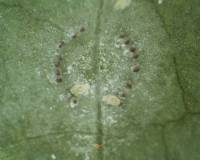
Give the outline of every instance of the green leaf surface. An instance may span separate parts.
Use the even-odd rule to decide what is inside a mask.
[[[0,160],[123,160],[200,160],[200,125],[199,121],[200,115],[200,69],[199,56],[200,47],[199,43],[200,35],[200,2],[196,0],[187,1],[183,0],[112,0],[108,1],[103,0],[0,0]],[[83,87],[90,85],[85,94],[74,93],[72,88],[78,85]],[[114,96],[121,104],[114,105],[113,99],[109,104],[105,100],[108,95]],[[135,51],[130,51],[130,47],[134,47]],[[137,53],[139,57],[131,57]],[[123,34],[125,34],[125,38],[120,38]]]

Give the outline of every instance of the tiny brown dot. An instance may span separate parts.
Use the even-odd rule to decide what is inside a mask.
[[[55,65],[56,67],[60,67],[61,63],[60,65],[60,61],[56,62]]]
[[[62,60],[62,56],[60,54],[58,57],[58,61],[61,61]]]
[[[56,75],[59,76],[61,75],[61,68],[57,67],[56,70]]]
[[[130,88],[132,88],[132,84],[131,81],[128,81],[126,84],[126,88],[132,89]]]
[[[85,30],[85,28],[83,27],[81,27],[80,32],[84,32]]]
[[[62,48],[64,45],[64,41],[61,41],[59,45],[59,48]]]
[[[123,92],[121,96],[123,97],[125,97],[128,96],[124,93]]]
[[[136,59],[140,56],[139,55],[138,53],[133,53],[133,58]]]
[[[131,47],[130,50],[130,52],[135,52],[136,50],[136,48],[135,47]]]
[[[124,103],[125,102],[121,101],[119,106],[122,107],[124,106]]]
[[[105,69],[104,68],[101,64],[100,69],[101,70]]]
[[[128,88],[124,88],[122,93],[121,96],[123,97],[127,97],[128,96],[129,90]]]
[[[77,33],[76,33],[72,35],[72,38],[75,39],[77,37]]]
[[[62,83],[62,77],[61,76],[57,76],[56,81],[60,83],[61,81]]]
[[[127,34],[125,33],[121,34],[120,34],[119,38],[126,38],[127,36]]]
[[[75,98],[73,101],[74,104],[77,104],[77,100]]]
[[[133,72],[138,72],[140,69],[140,65],[139,64],[135,64],[135,66],[134,64],[132,68]]]
[[[128,39],[126,40],[125,40],[124,44],[128,45],[129,43],[130,45],[130,40]]]

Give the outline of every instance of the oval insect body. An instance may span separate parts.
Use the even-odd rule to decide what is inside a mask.
[[[75,96],[83,95],[87,94],[90,88],[89,84],[77,84],[73,86],[70,90],[71,93]]]
[[[102,101],[109,105],[115,106],[119,106],[121,103],[121,101],[117,96],[113,95],[105,95],[107,96],[103,96]]]

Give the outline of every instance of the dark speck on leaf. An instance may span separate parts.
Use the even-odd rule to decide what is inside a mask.
[[[133,53],[133,58],[136,59],[140,56],[139,55],[138,53]]]
[[[138,72],[140,69],[140,65],[138,64],[134,64],[132,68],[133,72]]]
[[[64,45],[64,41],[61,41],[59,45],[59,48],[62,48]]]
[[[119,38],[126,38],[128,36],[126,35],[128,34],[124,33],[120,35]]]
[[[130,88],[132,88],[132,84],[131,81],[127,81],[126,84],[126,88],[132,89]]]
[[[74,104],[77,104],[77,100],[75,98],[73,101]]]
[[[72,39],[75,39],[77,37],[77,33],[76,33],[72,35]]]
[[[56,62],[55,65],[56,67],[60,67],[61,64],[60,61]]]
[[[126,97],[126,94],[124,93],[122,93],[122,97]]]
[[[59,76],[61,75],[61,69],[62,68],[58,67],[56,69],[56,75]]]
[[[60,67],[62,59],[62,58],[59,54],[56,58],[55,66],[58,67]]]
[[[130,44],[130,40],[128,39],[126,40],[125,41],[124,43],[127,45]]]
[[[122,107],[124,106],[124,103],[125,102],[121,101],[119,106]]]
[[[85,30],[85,28],[83,27],[81,27],[80,32],[84,32]]]
[[[105,68],[102,66],[100,66],[100,70],[103,70]]]
[[[126,88],[124,88],[121,96],[124,98],[128,96],[129,90]]]
[[[56,80],[58,83],[62,82],[62,78],[59,74],[59,76],[57,76]]]
[[[135,52],[136,50],[136,48],[135,47],[131,47],[130,50],[131,52]]]

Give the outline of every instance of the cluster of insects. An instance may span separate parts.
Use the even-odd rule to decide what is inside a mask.
[[[134,43],[130,38],[129,40],[128,34],[124,33],[125,34],[121,34],[119,37],[121,42],[122,39],[123,45],[124,47],[125,45],[125,48],[129,50],[130,56],[133,60],[134,64],[132,66],[132,71],[135,72],[139,72],[140,70],[140,66],[137,62],[136,64],[136,60],[139,56],[139,53],[137,48],[136,47]]]
[[[85,32],[86,28],[85,30],[85,27],[82,26],[79,30],[78,32],[73,33],[70,35],[71,39],[74,39],[80,36],[81,34],[81,33]]]
[[[85,32],[86,28],[85,30],[85,27],[82,26],[79,30],[80,31],[76,32],[70,34],[70,38],[73,39],[78,38],[76,37],[80,36],[81,33]],[[59,49],[63,48],[65,44],[64,40],[60,41],[60,42],[58,46]]]
[[[63,81],[62,76],[62,72],[61,63],[62,59],[61,55],[56,55],[55,69],[56,81],[58,83],[62,82]],[[86,28],[85,30],[85,27],[82,26],[79,30],[80,31],[71,34],[71,39],[75,39],[76,38],[83,32],[85,32]],[[58,46],[58,51],[65,46],[65,41],[64,40],[60,41],[60,42]]]
[[[60,51],[66,44],[67,43],[63,40],[61,40],[58,45],[57,49],[56,50],[55,63],[54,61],[55,71],[55,80],[58,84],[59,83],[63,82],[62,63],[63,58]],[[70,105],[72,108],[78,105],[78,95],[87,90],[88,88],[88,86],[86,85],[75,85],[71,88],[70,93],[67,97],[70,101]],[[72,40],[80,36],[81,34],[82,33],[86,31],[85,27],[82,26],[77,32],[70,33],[70,39]]]
[[[132,64],[133,63],[131,67],[132,72],[136,73],[140,71],[140,66],[138,62],[137,64],[137,60],[139,57],[139,53],[138,49],[134,43],[129,37],[128,34],[124,33],[120,35],[119,36],[118,43],[119,43],[117,47],[119,48],[123,48],[127,50],[128,50],[129,56],[131,60]],[[132,85],[133,83],[131,79],[129,80],[127,80],[121,92],[118,96],[121,98],[119,98],[120,100],[120,105],[118,106],[122,106],[124,104],[123,101],[128,95],[131,89],[132,89]]]
[[[117,95],[119,98],[120,102],[118,106],[123,107],[124,106],[124,102],[125,98],[129,95],[130,91],[131,91],[133,82],[131,80],[127,80],[124,85],[121,91],[121,93],[120,91]]]
[[[139,53],[137,48],[133,41],[129,38],[128,34],[124,33],[119,35],[119,41],[124,49],[128,50],[131,60],[133,63],[131,69],[134,72],[139,72],[140,70],[140,66],[138,62],[137,64],[137,60],[139,56]],[[130,80],[128,80],[124,86],[120,94],[121,95],[116,96],[114,95],[110,95],[104,96],[102,100],[108,104],[119,106],[123,105],[123,99],[128,96],[128,94],[132,88],[132,81]],[[61,64],[62,59],[61,55],[57,55],[56,59],[55,68],[56,82],[59,83],[63,81],[62,75],[62,71]],[[74,39],[81,35],[80,34],[86,30],[85,27],[81,27],[78,31],[72,34],[71,34],[70,38],[73,39]],[[63,40],[59,42],[58,49],[64,48],[65,44],[64,40]],[[73,102],[75,105],[77,102],[76,98]],[[77,96],[73,96],[71,97],[75,97]],[[83,87],[82,85],[81,87]]]
[[[62,59],[61,55],[57,55],[56,57],[55,66],[56,82],[60,83],[61,81],[62,83],[62,72],[61,63]]]
[[[122,34],[119,36],[120,44],[122,41],[122,46],[127,50],[130,55],[131,60],[132,64],[131,70],[135,73],[139,72],[140,70],[140,66],[137,62],[139,55],[138,49],[134,43],[128,36],[128,34]],[[133,82],[130,78],[129,80],[127,80],[123,86],[122,90],[115,96],[116,95],[109,95],[103,96],[102,101],[106,103],[107,105],[118,106],[123,106],[125,98],[128,96],[133,86]],[[78,105],[78,97],[85,94],[89,91],[90,87],[90,85],[86,84],[75,84],[74,86],[70,87],[69,91],[69,95],[68,97],[70,101],[70,104],[72,108]],[[62,56],[59,54],[56,55],[55,66],[56,83],[60,83],[63,81],[62,70]],[[70,37],[71,39],[75,39],[81,35],[81,33],[85,32],[85,27],[81,27],[78,31],[71,34]],[[65,42],[63,39],[58,45],[58,51],[61,49],[65,46]],[[97,144],[96,143],[95,148],[99,150],[104,148],[104,144]]]

